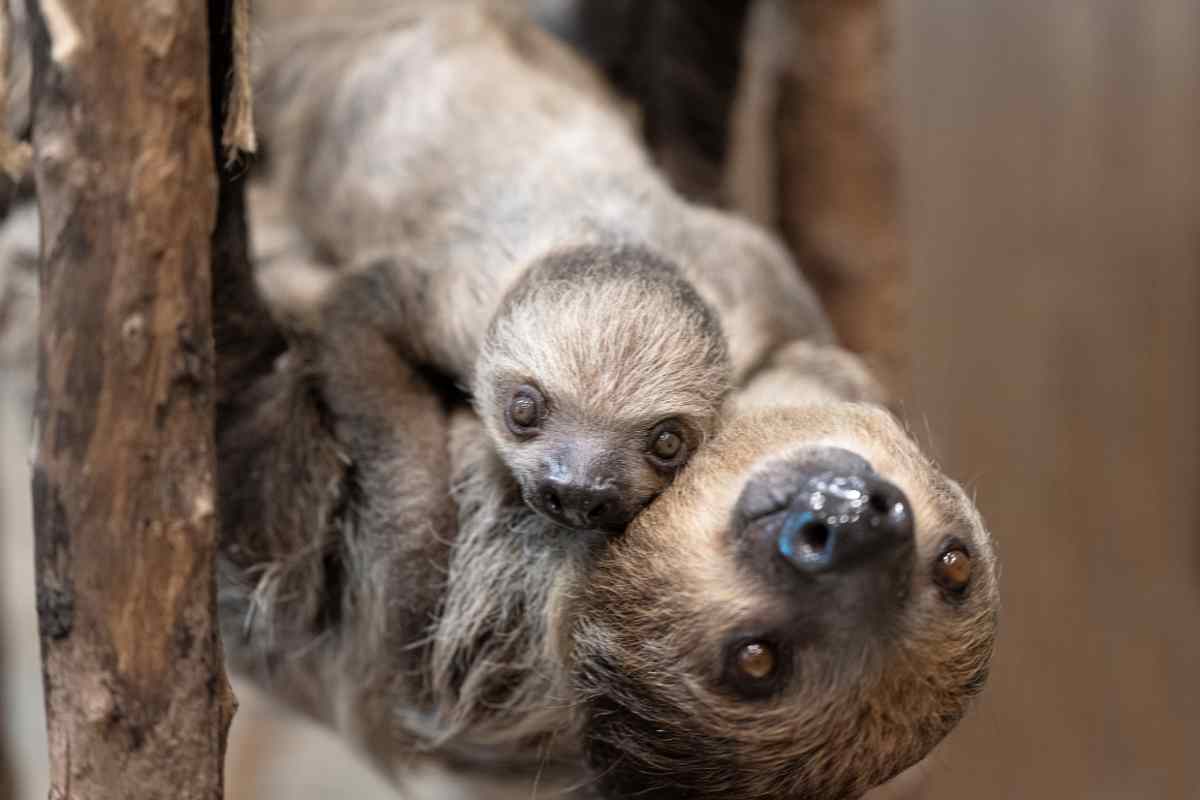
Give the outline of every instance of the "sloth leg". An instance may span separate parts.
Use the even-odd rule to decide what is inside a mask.
[[[431,324],[436,320],[431,295],[432,273],[410,260],[392,253],[373,257],[340,271],[294,255],[260,270],[256,278],[259,290],[277,323],[296,340],[322,338],[329,345],[352,330],[377,332],[396,351],[393,355],[417,364],[429,364],[437,337]]]
[[[262,378],[242,395],[219,445],[222,542],[221,617],[227,652],[239,672],[266,685],[296,707],[334,724],[339,717],[314,674],[347,688],[339,702],[366,703],[372,695],[389,699],[384,708],[406,703],[417,690],[426,654],[419,645],[441,602],[448,542],[453,541],[454,507],[450,501],[447,418],[438,396],[371,326],[348,324],[297,340],[279,370]]]
[[[483,337],[494,313],[493,302],[503,294],[506,273],[493,273],[486,270],[457,270],[439,269],[393,253],[387,253],[367,260],[339,275],[325,297],[320,327],[335,332],[349,326],[365,326],[379,333],[400,357],[421,369],[430,368],[444,378],[458,390],[465,389],[470,382]]]
[[[380,334],[404,359],[421,364],[429,364],[432,347],[433,330],[431,326],[431,272],[411,260],[389,253],[366,260],[339,275],[325,304],[325,326],[331,330],[366,326]]]

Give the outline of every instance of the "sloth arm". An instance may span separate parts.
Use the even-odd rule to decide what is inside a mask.
[[[465,389],[469,384],[483,337],[494,310],[486,299],[500,296],[505,276],[488,274],[484,271],[454,271],[431,268],[403,255],[390,253],[366,258],[337,277],[325,298],[321,328],[340,332],[357,326],[377,331],[393,350],[393,355],[418,366],[433,367]]]
[[[299,339],[278,370],[262,377],[236,400],[218,443],[222,538],[221,611],[223,634],[231,665],[301,710],[335,727],[340,719],[372,720],[370,697],[389,696],[415,702],[424,652],[405,645],[421,639],[441,600],[447,543],[454,538],[454,507],[450,498],[446,414],[436,393],[369,325],[346,324],[328,334]],[[393,663],[397,669],[379,670],[379,663]]]

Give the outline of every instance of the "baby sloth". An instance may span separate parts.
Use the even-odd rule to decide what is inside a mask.
[[[329,329],[365,321],[387,337],[401,357],[432,366],[469,390],[496,454],[509,470],[526,505],[566,528],[616,533],[665,488],[706,438],[714,433],[731,383],[729,358],[719,321],[676,266],[645,246],[595,244],[555,250],[525,266],[515,264],[490,277],[487,293],[475,292],[475,305],[458,315],[451,348],[444,346],[444,331],[421,305],[434,292],[456,297],[458,287],[445,287],[446,275],[429,274],[396,258],[383,258],[337,278],[317,293],[317,326]],[[285,299],[283,282],[296,280],[295,270],[282,269],[264,281],[277,306],[303,312],[303,303]]]

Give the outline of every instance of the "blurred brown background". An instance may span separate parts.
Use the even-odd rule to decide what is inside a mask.
[[[905,209],[910,236],[914,298],[909,418],[919,434],[927,429],[948,471],[970,485],[999,543],[1003,567],[1002,630],[989,688],[976,711],[931,762],[925,798],[1200,798],[1200,3],[1190,0],[1063,2],[992,0],[895,3]]]
[[[890,5],[906,250],[912,271],[911,341],[903,409],[916,435],[973,491],[1001,546],[1004,598],[1001,636],[990,685],[977,708],[945,745],[901,783],[877,793],[884,798],[1200,798],[1200,4],[1193,0],[897,0]],[[22,799],[45,796],[23,454],[23,413],[5,401],[1,552],[9,641],[1,718],[19,772]],[[358,771],[324,738],[291,724],[281,726],[251,701],[235,723],[230,797],[381,797],[365,776],[350,789],[340,782]]]

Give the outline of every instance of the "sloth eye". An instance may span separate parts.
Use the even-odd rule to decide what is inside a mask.
[[[664,430],[659,433],[656,437],[652,448],[655,455],[661,459],[666,460],[671,460],[677,455],[682,446],[682,440],[680,436],[672,431]]]
[[[541,393],[534,387],[525,385],[520,387],[513,393],[506,410],[506,421],[510,430],[516,435],[527,436],[535,432],[544,414],[544,399]]]
[[[940,555],[935,562],[933,570],[933,576],[936,583],[948,592],[959,593],[964,591],[970,579],[972,570],[971,558],[963,548],[958,546],[952,546]]]
[[[668,420],[657,425],[651,433],[649,441],[649,452],[658,466],[666,468],[676,468],[682,464],[686,457],[686,445],[681,432],[679,423],[674,420]]]
[[[759,699],[773,694],[780,686],[783,676],[783,660],[775,643],[766,639],[744,639],[735,643],[728,651],[724,682],[740,695],[748,699]]]
[[[773,649],[764,643],[756,642],[750,642],[740,647],[736,656],[736,664],[739,671],[743,676],[753,680],[763,680],[774,674],[776,667],[776,659]]]

